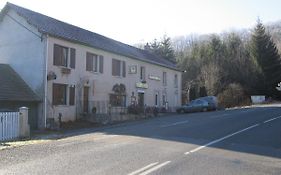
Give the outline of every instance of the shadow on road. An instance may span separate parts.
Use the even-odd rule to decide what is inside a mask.
[[[117,135],[132,136],[185,143],[197,145],[198,147],[220,139],[222,140],[207,146],[209,147],[232,151],[252,154],[277,158],[281,159],[281,118],[266,123],[264,122],[276,117],[281,116],[281,107],[253,107],[255,108],[239,109],[201,113],[183,114],[175,114],[167,116],[152,118],[145,120],[129,122],[121,124],[99,128],[79,130],[79,131],[66,134],[63,137],[77,136],[92,133],[97,131],[105,133],[109,135]],[[258,124],[258,126],[252,128],[239,133],[240,131],[253,125]],[[237,133],[232,136],[223,139],[221,139],[232,134]]]

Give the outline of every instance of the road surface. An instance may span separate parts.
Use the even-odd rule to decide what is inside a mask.
[[[0,151],[0,174],[56,174],[75,175],[79,174],[116,175],[142,175],[151,174],[178,175],[197,174],[224,175],[233,174],[258,175],[281,174],[281,107],[269,106],[271,107],[258,107],[243,109],[187,114],[173,115],[128,123],[117,127],[102,129],[98,132],[81,134],[74,136],[62,139]]]

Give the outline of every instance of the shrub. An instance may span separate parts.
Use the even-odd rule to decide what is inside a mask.
[[[245,95],[245,92],[243,88],[240,84],[232,83],[233,84],[229,84],[224,91],[219,94],[218,95],[218,102],[219,106],[227,108],[237,106],[249,105],[250,104],[250,100],[248,96]]]
[[[128,113],[131,114],[142,114],[144,112],[144,108],[139,106],[134,105],[130,105],[128,108]]]

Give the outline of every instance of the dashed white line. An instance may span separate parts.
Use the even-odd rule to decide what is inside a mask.
[[[157,170],[166,165],[170,163],[172,161],[167,161],[154,167],[145,171],[144,172],[139,174],[140,175],[146,175]]]
[[[172,161],[167,161],[165,162],[161,164],[160,164],[157,162],[152,163],[148,165],[133,172],[127,175],[146,175],[151,173],[170,163]]]
[[[223,137],[219,139],[217,139],[206,144],[202,146],[196,148],[192,150],[185,153],[183,154],[187,155],[191,153],[197,152],[198,151],[204,148],[214,144],[222,141],[233,136],[241,133],[251,129],[255,127],[259,126],[259,124],[254,124],[256,125],[253,125],[244,129],[241,130],[228,135]]]
[[[154,162],[156,163],[152,163],[148,165],[133,172],[127,175],[135,175],[144,171],[158,164],[158,162]]]
[[[190,122],[187,120],[185,121],[183,121],[170,124],[160,126],[163,127],[168,127],[177,125],[184,124]]]

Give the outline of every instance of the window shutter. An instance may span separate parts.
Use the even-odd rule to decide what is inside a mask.
[[[58,90],[58,86],[55,84],[53,84],[53,97],[52,101],[53,105],[55,105],[59,104],[58,101],[58,95],[59,97],[58,93],[59,94]]]
[[[71,48],[70,51],[70,68],[74,68],[73,69],[75,68],[76,58],[76,50],[73,48]]]
[[[103,73],[103,63],[104,59],[103,56],[100,55],[99,58],[99,72],[102,73]]]
[[[75,85],[74,87],[70,87],[69,90],[69,105],[75,105]]]
[[[126,65],[125,61],[122,61],[122,76],[125,77],[126,77]]]

